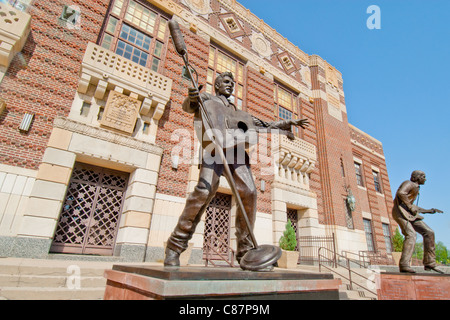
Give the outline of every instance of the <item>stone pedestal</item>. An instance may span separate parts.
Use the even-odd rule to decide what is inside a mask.
[[[382,273],[378,275],[377,291],[379,300],[450,300],[450,275],[446,274],[442,275],[436,274],[416,274],[394,273]]]
[[[300,299],[339,300],[339,287],[341,280],[333,278],[332,274],[322,274],[292,271],[255,272],[245,271],[235,268],[219,268],[189,267],[173,268],[137,266],[124,266],[116,265],[110,270],[104,271],[107,282],[104,299],[109,300],[159,300],[206,299],[210,300],[231,299]]]

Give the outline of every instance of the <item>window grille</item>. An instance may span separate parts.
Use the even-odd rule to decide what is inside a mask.
[[[297,244],[295,248],[296,252],[297,251],[299,250],[298,237],[299,239],[298,220],[298,211],[294,209],[287,209],[287,219],[291,221],[291,224],[293,228],[295,231],[297,240]]]
[[[62,206],[62,210],[56,230],[52,246],[51,252],[86,254],[112,255],[121,215],[125,192],[129,174],[84,164],[78,162],[74,167],[66,196]]]

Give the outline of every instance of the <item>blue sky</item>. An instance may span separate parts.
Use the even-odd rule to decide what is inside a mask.
[[[449,190],[450,176],[450,127],[448,123],[450,119],[450,0],[307,0],[242,0],[238,1],[307,54],[317,54],[337,68],[343,75],[349,122],[382,142],[386,159],[391,188],[394,196],[398,187],[404,180],[408,180],[413,170],[424,170],[428,180],[421,188],[419,206],[426,208],[439,208],[447,213],[425,216],[425,222],[436,232],[436,241],[442,241],[450,250],[450,194]],[[381,10],[381,29],[370,30],[366,23],[370,16],[366,8],[376,4]]]

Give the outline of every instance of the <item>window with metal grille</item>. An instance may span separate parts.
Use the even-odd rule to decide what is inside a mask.
[[[224,72],[230,72],[234,75],[235,86],[233,94],[229,99],[237,108],[242,110],[244,107],[244,96],[245,92],[244,77],[244,64],[236,58],[226,53],[222,50],[212,44],[210,47],[207,76],[206,91],[207,93],[214,94],[214,85],[217,75]]]
[[[163,16],[157,9],[152,9],[147,6],[146,2],[140,2],[132,0],[115,0],[108,15],[101,41],[101,45],[105,48],[115,52],[122,56],[154,71],[159,72],[164,58],[166,46],[169,34],[167,30],[168,17]]]
[[[372,171],[373,175],[374,183],[376,192],[381,193],[382,193],[381,182],[379,172],[375,171]]]
[[[367,219],[363,219],[364,228],[366,239],[368,250],[369,251],[371,252],[375,252],[375,249],[373,237],[372,223],[371,220]]]
[[[387,253],[391,253],[393,251],[392,248],[392,242],[390,229],[388,224],[383,223],[382,226],[384,239],[385,241],[386,249]]]
[[[274,92],[274,99],[275,103],[274,110],[275,114],[279,120],[285,120],[300,119],[300,112],[298,104],[297,94],[278,83],[275,81]],[[298,136],[300,135],[300,131],[298,127],[293,127],[293,131],[294,135]]]
[[[358,163],[359,162],[354,162],[356,176],[357,182],[358,185],[364,187],[364,182],[362,172],[362,164]]]
[[[347,202],[347,199],[344,199],[345,215],[347,228],[350,229],[354,229],[353,219],[352,212]]]

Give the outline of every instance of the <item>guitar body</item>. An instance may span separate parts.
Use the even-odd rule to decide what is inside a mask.
[[[400,212],[405,219],[409,221],[423,220],[424,218],[424,217],[418,214],[413,214],[404,204],[400,204],[398,207]],[[413,206],[415,207],[414,204]]]
[[[204,104],[207,110],[211,123],[212,128],[210,130],[203,128],[203,146],[205,147],[211,143],[214,139],[224,150],[237,147],[243,147],[247,149],[254,145],[256,145],[258,140],[258,134],[252,116],[246,112],[241,110],[234,110],[233,108],[225,106],[220,100],[211,99],[205,101]]]

